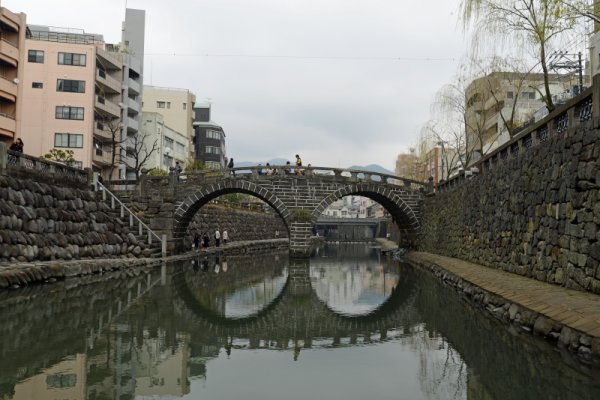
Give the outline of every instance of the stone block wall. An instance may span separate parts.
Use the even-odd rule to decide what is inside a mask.
[[[53,184],[46,183],[43,176],[20,176],[12,169],[8,175],[0,176],[0,262],[55,260],[60,259],[67,260],[83,258],[95,258],[123,256],[139,256],[148,251],[145,247],[106,204],[96,199],[96,193],[84,187]]]
[[[566,132],[563,136],[550,138],[516,157],[505,161],[500,161],[484,174],[467,181],[461,185],[424,199],[420,247],[424,251],[458,258],[571,288],[600,294],[600,162],[600,132],[598,120]]]
[[[288,231],[282,219],[276,213],[243,210],[225,206],[208,204],[203,207],[199,210],[190,224],[186,235],[184,244],[185,248],[191,248],[193,238],[196,233],[201,236],[204,232],[208,232],[211,242],[211,247],[214,243],[214,234],[217,228],[222,234],[224,230],[228,231],[229,241],[248,241],[280,238],[286,238],[288,235]]]

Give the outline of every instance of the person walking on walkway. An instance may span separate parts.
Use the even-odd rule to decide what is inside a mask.
[[[223,244],[226,245],[229,239],[228,235],[228,231],[225,229],[223,232]]]
[[[234,159],[232,158],[230,158],[228,165],[227,163],[227,168],[234,177],[235,175],[235,171],[233,171],[234,165]]]
[[[209,237],[207,232],[204,232],[203,237],[202,235],[203,246],[204,248],[208,248],[209,246]]]
[[[197,232],[194,236],[194,247],[197,252],[199,249],[200,237],[198,233]]]
[[[219,248],[220,244],[221,235],[218,228],[215,232],[215,242],[217,248],[218,246]]]

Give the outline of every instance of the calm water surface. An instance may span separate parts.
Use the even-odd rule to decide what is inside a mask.
[[[363,245],[333,245],[320,249],[310,261],[289,260],[286,253],[222,258],[200,258],[130,275],[108,274],[0,294],[0,399],[266,399],[600,399],[600,373],[587,370],[545,343],[501,324],[465,303],[427,274],[381,256],[377,249]]]

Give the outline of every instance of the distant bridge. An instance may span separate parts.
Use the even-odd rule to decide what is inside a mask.
[[[181,174],[178,181],[174,175],[164,177],[142,176],[139,202],[147,202],[143,215],[154,231],[168,235],[171,253],[184,251],[183,242],[188,226],[199,209],[208,202],[220,196],[231,193],[245,193],[261,199],[271,206],[283,220],[289,231],[291,256],[308,257],[310,253],[310,240],[315,224],[325,209],[335,201],[347,195],[357,195],[369,198],[379,203],[388,211],[400,230],[402,246],[413,246],[416,242],[420,227],[421,209],[420,204],[427,185],[410,179],[365,171],[320,167],[305,167],[303,174],[298,175],[286,170],[286,166],[272,166],[274,173],[268,175],[264,166],[236,168],[228,171],[203,171]]]

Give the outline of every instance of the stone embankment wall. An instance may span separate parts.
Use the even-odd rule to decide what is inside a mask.
[[[553,137],[517,157],[497,164],[483,175],[424,200],[420,247],[424,251],[458,258],[567,287],[600,294],[600,162],[600,123],[596,122],[567,131],[563,137]]]
[[[280,238],[287,238],[288,231],[282,219],[275,213],[255,211],[251,211],[220,205],[206,205],[199,210],[190,224],[184,242],[185,248],[190,248],[195,234],[197,234],[201,237],[204,232],[208,232],[212,246],[214,243],[214,234],[217,229],[222,233],[227,230],[230,241],[251,241]]]
[[[67,260],[85,258],[104,258],[111,257],[144,256],[149,254],[143,242],[137,239],[109,206],[96,198],[96,193],[84,187],[70,186],[60,186],[56,184],[46,184],[43,176],[33,177],[2,175],[0,179],[0,262],[53,260],[58,259]]]

